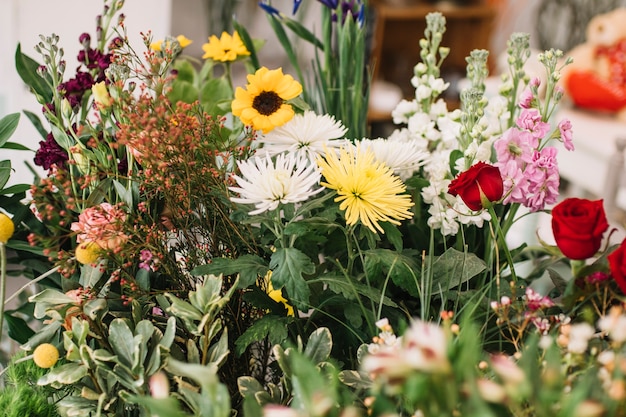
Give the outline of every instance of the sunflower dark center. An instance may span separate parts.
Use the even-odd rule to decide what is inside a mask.
[[[264,91],[259,94],[253,99],[252,107],[264,116],[268,116],[276,112],[280,107],[284,101],[279,95],[272,91]]]

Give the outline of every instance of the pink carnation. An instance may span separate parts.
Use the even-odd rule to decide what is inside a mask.
[[[78,222],[73,222],[71,226],[71,230],[77,233],[77,243],[94,242],[104,249],[112,250],[119,247],[128,239],[122,232],[122,228],[123,224],[126,220],[126,213],[121,209],[108,203],[102,203],[99,205],[85,209],[79,216]]]

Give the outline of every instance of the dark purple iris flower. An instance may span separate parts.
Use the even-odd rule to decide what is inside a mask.
[[[34,161],[35,165],[40,166],[46,170],[49,170],[54,165],[60,167],[64,166],[68,158],[67,152],[62,148],[58,144],[51,133],[49,133],[44,141],[39,142],[40,147],[35,154]]]

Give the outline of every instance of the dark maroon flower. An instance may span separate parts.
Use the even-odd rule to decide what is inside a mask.
[[[68,158],[66,151],[58,145],[51,132],[49,133],[44,141],[39,142],[40,147],[36,152],[34,160],[35,165],[43,167],[45,170],[49,170],[53,166],[64,166]]]
[[[83,96],[86,91],[90,90],[94,83],[93,78],[90,73],[78,71],[75,78],[73,78],[59,85],[58,89],[64,93],[64,97],[70,102],[71,107],[75,107],[80,105]]]

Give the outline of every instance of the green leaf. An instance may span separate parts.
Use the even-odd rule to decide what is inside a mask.
[[[173,103],[181,101],[185,103],[193,103],[198,100],[198,90],[191,82],[175,80],[172,84],[172,88],[167,95],[168,99]]]
[[[397,252],[402,252],[403,246],[402,234],[397,226],[389,222],[382,222],[378,224],[383,228],[383,229],[387,238],[391,243],[394,247]]]
[[[43,125],[39,117],[39,116],[32,112],[27,110],[23,110],[23,112],[26,116],[31,122],[43,139],[47,137],[48,132],[47,130]]]
[[[259,256],[247,254],[249,255],[243,255],[235,259],[229,258],[216,258],[212,260],[210,264],[202,265],[195,268],[190,272],[195,276],[205,275],[228,275],[239,274],[239,281],[238,288],[245,288],[256,283],[257,277],[266,275],[269,268],[266,262]]]
[[[253,323],[236,341],[236,353],[238,357],[243,353],[250,344],[268,338],[272,345],[281,343],[287,339],[288,334],[287,325],[294,319],[290,317],[283,317],[270,315],[266,315],[259,320]]]
[[[12,195],[22,193],[30,189],[31,186],[28,184],[17,184],[10,186],[1,190],[0,191],[0,195]]]
[[[3,160],[5,161],[0,161],[0,189],[3,189],[5,185],[8,181],[10,177],[12,170],[11,165],[11,161],[9,160]]]
[[[472,253],[467,253],[461,252],[453,248],[449,248],[441,256],[437,257],[433,263],[432,269],[433,282],[435,286],[440,286],[443,290],[448,290],[459,286],[486,269],[485,262]]]
[[[420,265],[415,261],[415,257],[411,257],[388,249],[377,249],[365,251],[365,262],[364,266],[367,274],[373,279],[380,280],[388,275],[395,284],[405,290],[413,296],[419,296]]]
[[[0,119],[0,148],[5,147],[5,144],[15,131],[18,125],[20,114],[18,113],[12,113]]]
[[[5,145],[1,148],[7,149],[25,151],[30,151],[32,150],[24,145],[14,142],[9,141],[3,144]]]
[[[332,336],[328,328],[318,328],[309,337],[304,353],[314,364],[318,364],[329,359],[332,348]]]
[[[260,384],[256,378],[249,376],[240,376],[237,380],[238,391],[243,398],[249,397],[253,397],[258,392],[264,392],[263,386]]]
[[[246,28],[240,24],[237,20],[233,20],[233,27],[238,33],[247,50],[250,52],[250,60],[253,66],[254,72],[260,68],[257,52],[258,47],[257,47],[250,36]]]
[[[194,85],[197,83],[197,73],[192,63],[188,60],[176,60],[173,67],[177,70],[176,81],[184,81]]]
[[[229,103],[228,104],[229,109],[233,98],[233,92],[229,82],[225,77],[218,77],[210,80],[206,82],[200,91],[199,98],[201,104],[206,112],[212,115],[219,115],[223,113],[218,105],[223,102]]]
[[[22,79],[34,92],[37,96],[37,99],[40,104],[45,104],[52,101],[53,93],[49,85],[37,72],[40,64],[28,56],[21,52],[21,45],[18,44],[15,55],[15,60],[16,70]]]
[[[87,367],[80,363],[67,363],[52,369],[51,371],[41,377],[37,382],[38,385],[47,385],[55,382],[66,385],[75,383],[87,375],[88,371]]]
[[[272,254],[269,267],[273,271],[271,279],[274,289],[280,289],[285,287],[290,300],[300,309],[304,309],[308,308],[310,290],[304,278],[304,274],[313,274],[315,271],[315,266],[308,256],[296,248],[279,248]]]
[[[118,357],[121,363],[129,368],[133,368],[133,360],[135,353],[136,346],[135,345],[134,335],[124,320],[119,318],[113,320],[109,328],[109,341],[114,352]]]
[[[21,344],[26,343],[35,333],[28,325],[24,319],[10,315],[8,311],[4,315],[4,319],[8,329],[8,334],[10,338]]]

